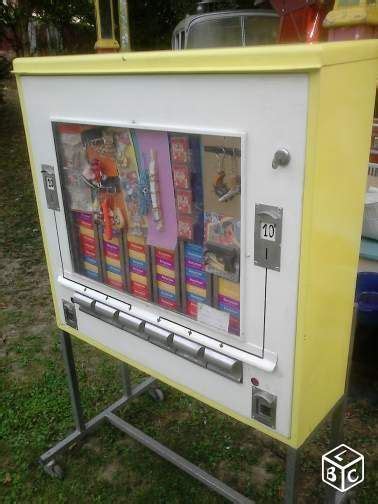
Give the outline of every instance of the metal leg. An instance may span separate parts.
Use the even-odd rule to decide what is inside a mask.
[[[72,410],[75,422],[76,430],[70,434],[64,439],[40,456],[39,461],[42,464],[49,474],[54,475],[50,469],[49,464],[54,464],[54,457],[61,453],[93,431],[106,420],[108,412],[114,413],[132,399],[140,395],[154,386],[156,381],[153,377],[149,377],[132,389],[129,375],[129,371],[126,365],[121,369],[124,388],[124,393],[123,397],[112,404],[89,421],[85,423],[82,410],[77,376],[70,334],[62,332],[60,336],[62,352],[64,360],[68,384]]]
[[[55,460],[56,456],[66,450],[72,445],[81,440],[105,421],[109,421],[113,425],[156,453],[181,469],[233,503],[254,504],[253,502],[221,481],[201,469],[123,420],[115,413],[132,399],[147,391],[153,390],[155,393],[160,390],[156,388],[156,381],[153,377],[149,377],[135,387],[131,386],[129,371],[127,364],[121,363],[121,372],[124,394],[120,399],[109,406],[89,421],[84,424],[77,377],[70,335],[64,331],[61,336],[61,342],[68,382],[72,408],[76,426],[76,430],[42,455],[39,460],[46,473],[54,477],[63,478],[63,472]],[[161,400],[159,393],[157,399]]]
[[[130,373],[129,366],[122,362],[120,364],[121,376],[123,388],[124,395],[128,397],[130,396],[132,392],[132,388],[130,376]]]
[[[298,477],[300,469],[301,448],[296,449],[289,447],[287,448],[286,465],[286,472],[285,493],[284,500],[285,504],[295,504],[297,501],[297,497]]]
[[[344,434],[343,430],[345,413],[346,409],[350,378],[354,343],[357,327],[357,304],[355,304],[353,310],[350,340],[345,385],[345,391],[344,395],[334,409],[331,418],[331,423],[330,450],[344,442]],[[328,504],[340,504],[352,498],[353,494],[352,492],[343,493],[329,487],[326,489],[326,495],[325,502]]]
[[[345,395],[339,402],[334,409],[331,416],[331,422],[330,443],[329,450],[333,449],[339,445],[344,442],[343,430],[343,426],[346,406],[347,400],[347,396]],[[325,504],[335,504],[340,503],[347,498],[347,495],[341,493],[337,490],[327,486],[325,500]]]
[[[59,454],[67,449],[75,443],[81,440],[96,429],[106,420],[109,413],[114,413],[127,404],[130,400],[139,396],[148,390],[155,383],[155,379],[153,377],[149,377],[133,388],[130,396],[124,396],[120,399],[116,401],[86,423],[83,431],[76,430],[43,454],[40,458],[39,461],[43,466]]]
[[[74,418],[76,429],[81,432],[85,429],[85,424],[82,411],[80,395],[76,370],[72,347],[71,335],[63,331],[60,336],[61,345],[64,361],[68,383],[70,397],[73,416]]]
[[[337,404],[332,413],[331,420],[331,430],[330,449],[342,443],[344,439],[343,432],[343,426],[347,402],[347,398],[349,387],[351,369],[353,352],[354,343],[357,327],[357,304],[354,305],[351,329],[351,334],[349,348],[347,368],[346,375],[344,396],[340,400],[339,404]]]
[[[331,418],[331,428],[330,445],[330,449],[335,447],[342,443],[344,439],[343,430],[344,419],[347,401],[347,396],[345,395],[336,407],[333,412]]]

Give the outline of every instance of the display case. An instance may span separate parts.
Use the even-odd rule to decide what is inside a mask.
[[[377,42],[364,42],[236,49],[20,59],[15,64],[58,326],[63,330],[294,447],[299,447],[344,393],[355,278],[358,256],[367,160],[377,72]]]
[[[174,132],[61,122],[53,122],[53,127],[70,254],[65,265],[66,272],[83,276],[148,301],[154,304],[198,320],[210,328],[215,326],[226,334],[239,335],[240,263],[240,248],[241,138],[224,136],[174,133]]]

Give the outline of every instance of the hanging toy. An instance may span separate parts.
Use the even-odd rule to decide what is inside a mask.
[[[156,226],[156,229],[160,231],[164,228],[163,221],[162,211],[160,201],[160,194],[159,177],[156,156],[156,151],[153,149],[151,149],[150,154],[150,159],[148,167],[148,171],[150,184],[151,208],[152,212],[152,218]]]
[[[138,195],[139,201],[139,206],[140,212],[142,216],[147,216],[150,210],[151,206],[150,185],[149,174],[147,169],[144,168],[139,171],[139,191]]]
[[[219,202],[225,202],[231,200],[235,195],[240,194],[241,190],[241,178],[237,171],[237,163],[235,153],[235,149],[233,149],[232,160],[231,158],[232,167],[231,186],[226,193],[219,198]]]
[[[225,173],[223,166],[225,154],[224,148],[223,151],[222,155],[216,154],[218,162],[217,173],[217,175],[214,181],[213,186],[215,194],[218,196],[218,199],[225,195],[228,191],[229,190],[227,185],[225,184],[224,179],[226,174]]]
[[[123,196],[121,192],[117,191],[116,193],[111,194],[112,221],[113,229],[119,231],[123,229],[126,231],[128,222],[127,220],[127,216],[124,204]]]
[[[112,239],[113,235],[112,223],[112,219],[111,200],[109,196],[105,195],[102,200],[101,205],[103,224],[104,222],[104,227],[103,232],[105,240],[109,241]]]
[[[90,162],[83,171],[81,177],[84,182],[92,188],[99,188],[101,184],[102,176],[100,161],[97,159],[91,159]]]

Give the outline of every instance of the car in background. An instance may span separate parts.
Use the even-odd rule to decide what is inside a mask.
[[[273,10],[253,9],[241,10],[233,9],[229,10],[200,13],[188,16],[177,24],[172,35],[172,49],[176,50],[189,49],[215,48],[216,47],[234,47],[273,44],[277,43],[280,18]]]

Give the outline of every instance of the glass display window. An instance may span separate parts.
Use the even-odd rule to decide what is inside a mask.
[[[233,137],[92,125],[54,123],[54,131],[73,270],[76,273],[164,308],[181,314],[234,335],[240,335],[240,299],[241,139]]]

